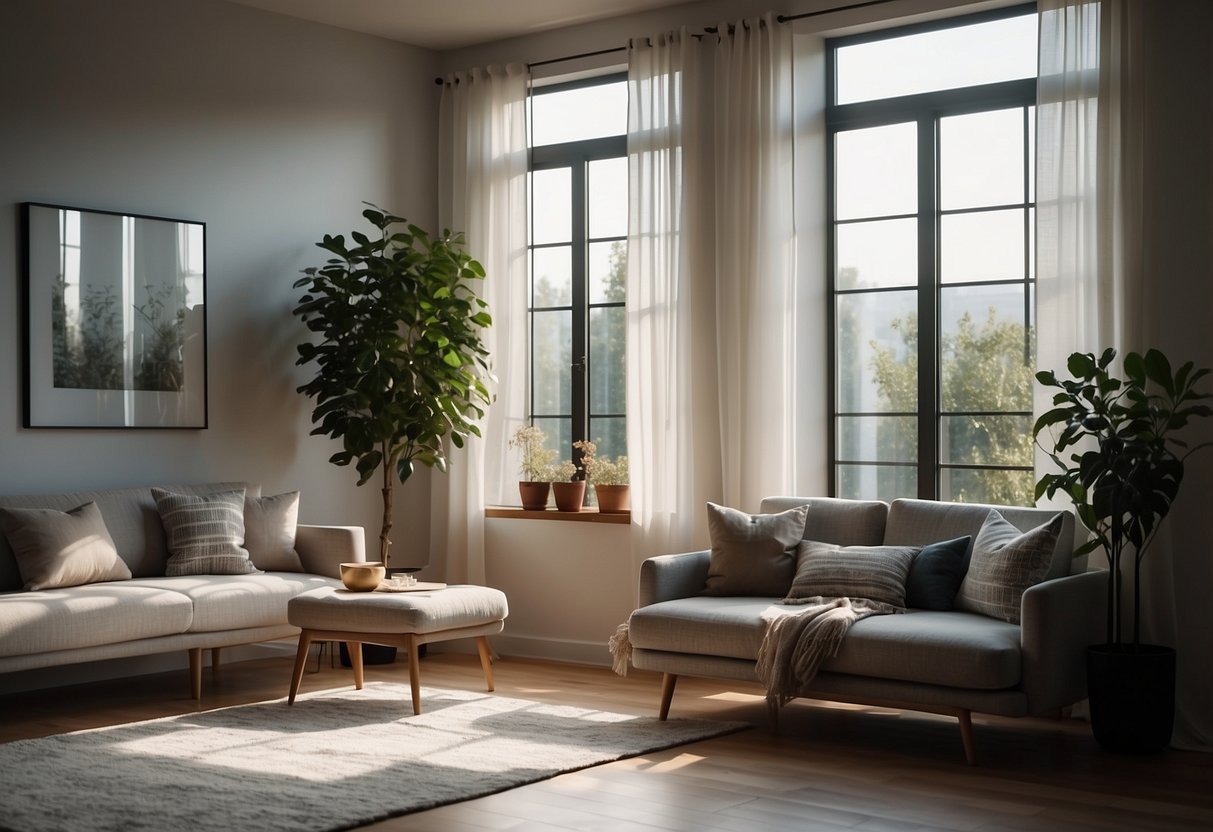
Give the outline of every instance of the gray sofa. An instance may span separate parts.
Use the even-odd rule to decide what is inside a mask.
[[[303,567],[303,572],[264,572],[256,574],[164,577],[168,554],[164,532],[150,488],[127,488],[42,495],[0,496],[0,507],[70,510],[90,501],[97,503],[119,555],[132,572],[132,579],[24,592],[10,543],[0,533],[0,673],[59,665],[185,650],[189,653],[192,697],[201,698],[202,650],[212,649],[212,663],[217,663],[220,648],[297,636],[299,629],[287,624],[287,602],[297,594],[326,585],[339,585],[339,563],[365,560],[363,528],[298,525],[295,547]],[[260,487],[239,482],[165,486],[172,491],[198,495],[244,487],[248,496],[260,496]]]
[[[1012,716],[1050,714],[1085,698],[1085,647],[1103,640],[1106,571],[1085,572],[1085,560],[1072,561],[1074,517],[1067,513],[1046,579],[1023,593],[1020,625],[968,612],[909,610],[904,614],[872,616],[855,623],[836,656],[826,662],[803,697],[953,715],[958,718],[967,761],[976,761],[970,712]],[[659,716],[667,717],[678,676],[757,681],[755,664],[764,631],[760,613],[779,599],[703,596],[710,555],[708,551],[653,557],[642,563],[638,607],[628,619],[632,666],[664,673]],[[775,497],[762,501],[763,514],[810,505],[804,538],[842,545],[922,545],[968,535],[975,537],[990,509],[996,507],[1006,520],[1025,532],[1057,515],[1054,510],[910,500],[889,503],[823,498]]]

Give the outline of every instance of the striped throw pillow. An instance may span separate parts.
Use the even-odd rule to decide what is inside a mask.
[[[1042,581],[1047,574],[1062,526],[1064,516],[1060,513],[1047,523],[1025,532],[1012,525],[997,510],[991,510],[974,540],[969,568],[956,598],[955,608],[1019,624],[1022,594],[1029,588]]]
[[[912,546],[844,546],[807,540],[798,545],[797,570],[786,602],[817,596],[859,598],[900,607],[905,607],[906,580],[912,563],[920,547]]]
[[[246,574],[260,572],[250,561],[249,553],[244,547],[244,489],[201,496],[181,494],[154,487],[152,493],[166,534],[169,556],[166,566],[166,576],[209,574]]]

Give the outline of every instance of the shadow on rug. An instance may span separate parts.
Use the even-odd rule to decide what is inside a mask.
[[[362,692],[344,689],[302,696],[293,707],[279,700],[0,745],[0,828],[14,832],[114,830],[189,830],[195,832],[242,830],[337,830],[498,792],[570,771],[741,730],[745,723],[639,717],[470,692],[423,688],[424,714],[412,716],[408,686],[371,682]]]

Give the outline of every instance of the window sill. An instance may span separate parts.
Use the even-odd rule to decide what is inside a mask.
[[[485,517],[497,519],[518,519],[552,521],[563,521],[617,524],[625,525],[630,524],[630,512],[614,513],[600,513],[596,507],[584,508],[578,512],[565,512],[554,509],[538,510],[527,510],[519,507],[503,506],[490,506],[485,508]]]

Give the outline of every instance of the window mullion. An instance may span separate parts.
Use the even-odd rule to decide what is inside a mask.
[[[939,432],[939,327],[938,323],[939,273],[937,254],[939,243],[938,192],[938,166],[937,117],[933,114],[924,114],[917,120],[918,172],[918,345],[918,498],[935,499],[938,493],[936,470]]]
[[[571,398],[572,402],[572,437],[574,442],[588,439],[588,295],[587,186],[588,159],[583,159],[572,167],[572,302]],[[574,462],[578,461],[580,455],[574,452]]]

